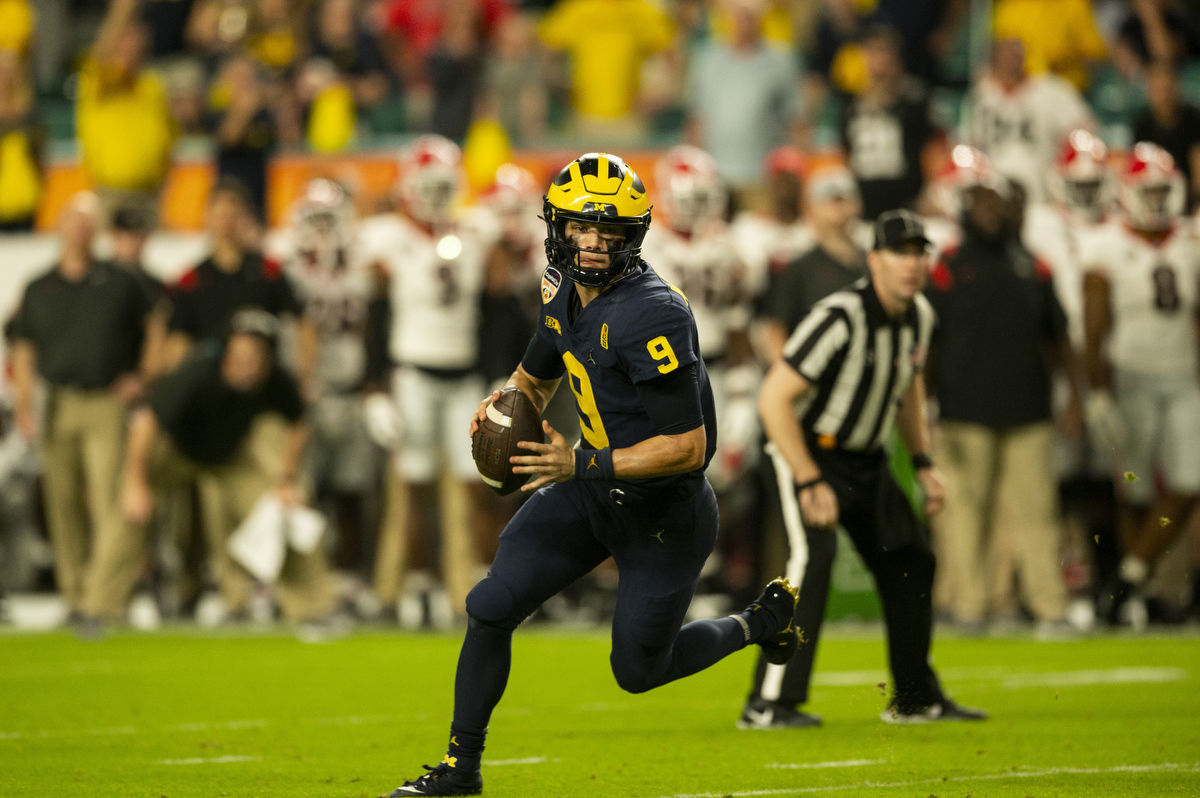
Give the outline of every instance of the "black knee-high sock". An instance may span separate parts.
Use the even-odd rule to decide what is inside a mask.
[[[455,685],[455,702],[450,742],[447,757],[454,759],[453,766],[458,770],[469,772],[479,769],[484,742],[491,713],[502,697],[510,671],[512,630],[486,624],[470,619],[458,662]]]
[[[737,620],[728,618],[694,621],[683,626],[675,640],[670,663],[661,683],[672,681],[703,670],[747,645],[743,628]]]

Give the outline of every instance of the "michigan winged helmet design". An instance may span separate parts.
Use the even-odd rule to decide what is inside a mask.
[[[544,200],[543,217],[547,225],[546,252],[549,264],[563,271],[568,277],[581,285],[599,287],[610,285],[634,271],[639,266],[641,246],[650,224],[651,214],[644,185],[638,175],[617,156],[603,153],[588,153],[573,161],[561,170],[550,186]],[[572,243],[566,232],[567,223],[571,221],[612,228],[622,236],[621,244],[607,251],[611,261],[606,269],[582,268],[577,255],[583,248]]]

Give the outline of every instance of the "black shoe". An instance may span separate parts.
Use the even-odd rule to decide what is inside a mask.
[[[988,718],[987,710],[965,707],[947,698],[930,706],[909,711],[900,711],[894,701],[881,715],[881,721],[891,724],[923,724],[948,721],[982,721]]]
[[[1124,604],[1135,592],[1136,586],[1118,576],[1113,576],[1102,588],[1097,598],[1097,615],[1110,625],[1116,626],[1121,624],[1121,609]]]
[[[406,782],[390,793],[386,798],[399,798],[412,795],[433,796],[467,796],[482,794],[482,781],[480,772],[467,773],[459,772],[444,761],[436,767],[422,766],[429,772],[415,780]]]
[[[748,702],[736,724],[737,728],[743,730],[769,730],[818,727],[822,725],[822,719],[819,715],[800,711],[792,706],[776,702],[771,702],[758,698]]]
[[[785,664],[791,659],[798,647],[800,640],[793,623],[795,608],[798,601],[798,588],[792,586],[786,578],[777,578],[766,586],[761,596],[749,605],[742,614],[731,616],[740,621],[749,639],[749,627],[743,616],[758,613],[762,614],[767,630],[760,639],[753,641],[762,648],[764,658],[771,664]]]

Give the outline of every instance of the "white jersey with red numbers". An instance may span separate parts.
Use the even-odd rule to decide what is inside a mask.
[[[473,369],[477,360],[480,293],[483,288],[486,248],[484,238],[473,225],[451,224],[432,232],[401,215],[388,214],[367,218],[360,226],[358,244],[364,263],[380,263],[389,274],[392,318],[390,352],[397,364],[444,370]]]
[[[744,326],[748,319],[745,313],[738,313],[744,296],[745,270],[738,258],[727,230],[723,225],[712,225],[711,229],[691,235],[681,234],[666,226],[652,226],[646,235],[642,248],[642,256],[658,274],[682,291],[687,298],[696,321],[701,356],[708,359],[724,355],[731,332]]]
[[[1200,240],[1191,224],[1179,224],[1159,243],[1152,243],[1123,224],[1115,223],[1105,226],[1087,241],[1082,257],[1083,269],[1098,271],[1109,282],[1112,326],[1109,348],[1109,359],[1120,371],[1167,376],[1194,376],[1197,368],[1196,335],[1194,325],[1200,288]]]
[[[1029,77],[1010,90],[988,75],[980,78],[968,98],[969,110],[963,113],[961,139],[984,152],[999,173],[1023,184],[1032,203],[1046,198],[1046,179],[1065,136],[1076,128],[1095,128],[1095,120],[1080,94],[1069,82],[1052,73]]]
[[[368,308],[375,287],[369,267],[348,248],[335,265],[322,265],[297,253],[292,230],[286,229],[270,235],[265,248],[270,255],[285,264],[285,271],[296,288],[306,316],[316,326],[319,338],[315,376],[324,394],[337,394],[356,389],[365,377],[366,363],[366,332]]]
[[[1027,208],[1022,234],[1022,243],[1051,269],[1056,294],[1069,322],[1068,330],[1073,344],[1080,352],[1084,345],[1083,290],[1084,267],[1081,259],[1085,251],[1092,249],[1088,241],[1107,230],[1107,224],[1085,220],[1058,204],[1036,203]]]

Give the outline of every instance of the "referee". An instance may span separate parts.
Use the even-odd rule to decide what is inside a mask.
[[[890,723],[985,719],[986,712],[961,707],[945,696],[928,660],[932,634],[931,590],[935,562],[926,528],[891,475],[882,445],[895,421],[909,449],[926,497],[926,514],[937,513],[943,501],[942,476],[931,464],[924,384],[920,377],[935,321],[933,308],[921,293],[928,269],[928,240],[919,219],[906,209],[883,213],[875,223],[875,249],[868,254],[869,275],[818,302],[795,330],[761,387],[759,407],[777,472],[790,550],[786,576],[801,588],[795,619],[803,643],[786,667],[758,662],[754,690],[738,723],[739,728],[771,729],[820,725],[820,717],[797,709],[805,702],[829,587],[839,524],[846,530],[874,577],[883,604],[894,694],[881,719]]]

